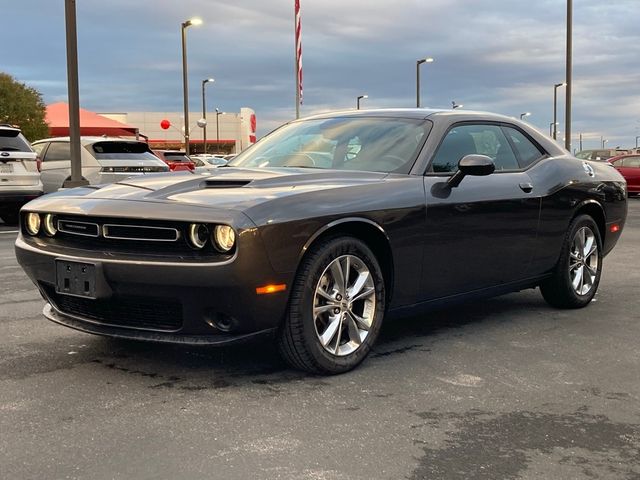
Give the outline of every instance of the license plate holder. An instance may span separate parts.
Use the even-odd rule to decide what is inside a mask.
[[[0,164],[0,174],[2,174],[13,173],[14,171],[13,165],[8,163],[3,163],[5,164]]]
[[[56,292],[61,294],[93,299],[97,299],[96,265],[92,263],[71,261],[55,259],[56,271]]]

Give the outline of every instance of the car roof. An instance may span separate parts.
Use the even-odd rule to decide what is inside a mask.
[[[469,119],[469,120],[478,119],[494,121],[504,121],[513,122],[517,118],[489,112],[458,109],[409,108],[390,108],[384,109],[348,110],[322,113],[299,119],[301,120],[320,119],[324,119],[340,117],[377,117],[426,119],[431,117]]]
[[[22,130],[18,127],[8,124],[0,124],[0,129],[5,130],[7,130],[16,131],[20,133],[21,131]]]
[[[625,153],[627,154],[623,154],[612,157],[606,160],[610,161],[613,161],[624,158],[629,157],[636,157],[640,156],[640,153]]]
[[[132,138],[110,137],[106,136],[83,136],[80,138],[82,145],[89,145],[94,143],[108,141],[128,142],[145,143],[140,140]],[[70,142],[70,137],[66,137],[55,137],[39,140],[32,143],[35,144],[45,142]]]

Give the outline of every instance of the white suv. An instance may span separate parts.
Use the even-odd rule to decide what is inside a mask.
[[[81,137],[81,152],[82,174],[91,185],[113,183],[132,176],[169,171],[169,167],[161,160],[153,154],[145,142],[114,137]],[[62,187],[65,180],[71,175],[70,142],[69,137],[44,139],[31,144],[38,155],[38,161],[30,168],[39,170],[45,193],[55,192]]]
[[[36,159],[36,155],[19,129],[8,125],[0,125],[0,215],[5,223],[17,223],[19,211],[22,205],[43,194],[43,187],[38,172],[30,171],[29,165],[33,164]]]

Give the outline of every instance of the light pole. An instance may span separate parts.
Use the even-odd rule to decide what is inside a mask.
[[[207,154],[207,136],[206,115],[206,103],[205,86],[207,83],[211,83],[215,81],[213,78],[209,78],[202,81],[202,117],[205,121],[203,128],[203,153]]]
[[[360,108],[360,103],[361,99],[367,99],[369,98],[368,95],[361,95],[357,97],[357,110],[361,109]]]
[[[562,82],[554,85],[553,114],[553,119],[554,125],[557,121],[557,89],[564,86],[568,86],[566,82]],[[553,136],[554,140],[557,139],[557,128],[554,128],[553,132]]]
[[[605,147],[605,145],[608,141],[608,139],[604,139],[602,135],[601,138],[601,143],[602,147],[600,148],[604,149]]]
[[[524,117],[527,117],[531,115],[531,112],[520,113],[520,117],[521,121]]]
[[[198,18],[192,18],[182,23],[181,26],[182,54],[183,86],[184,129],[185,147],[186,156],[190,154],[189,112],[188,99],[188,83],[187,60],[186,37],[186,29],[191,26],[197,26],[202,24],[202,20]]]
[[[419,109],[421,105],[420,100],[420,65],[424,63],[430,63],[434,62],[434,58],[429,57],[417,60],[416,65],[416,104]]]
[[[565,77],[567,85],[565,91],[566,95],[565,110],[565,147],[570,153],[571,149],[571,124],[572,120],[571,115],[572,78],[572,35],[573,23],[572,19],[573,15],[573,0],[567,0],[567,28],[566,33],[567,37],[566,42],[566,70]]]
[[[458,104],[454,101],[451,102],[452,106],[452,109],[456,109],[461,108],[465,105],[461,104]]]
[[[63,184],[63,188],[72,188],[77,186],[88,185],[88,181],[82,177],[80,136],[79,105],[78,69],[77,48],[76,5],[76,0],[65,0],[65,18],[66,34],[67,66],[69,109],[69,123],[70,145],[71,167],[71,175],[70,179],[65,180]]]
[[[640,136],[636,136],[635,139],[635,148],[638,148],[638,142],[640,138]]]
[[[550,122],[549,133],[550,131],[549,135],[552,136],[558,124],[557,122],[552,122],[551,124]]]
[[[216,150],[219,154],[219,116],[225,114],[225,112],[221,112],[218,108],[215,109],[216,115]]]

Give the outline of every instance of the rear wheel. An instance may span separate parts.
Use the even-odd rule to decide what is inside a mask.
[[[385,308],[385,285],[379,263],[369,248],[361,241],[352,237],[339,237],[321,242],[305,256],[293,285],[288,312],[279,336],[279,348],[282,355],[293,367],[315,373],[334,374],[345,372],[357,366],[368,354],[380,331]]]
[[[599,230],[593,219],[587,215],[582,215],[575,218],[571,224],[565,240],[559,260],[552,277],[544,282],[540,286],[543,297],[550,305],[560,308],[580,308],[586,306],[595,296],[600,280],[602,265],[602,242]]]

